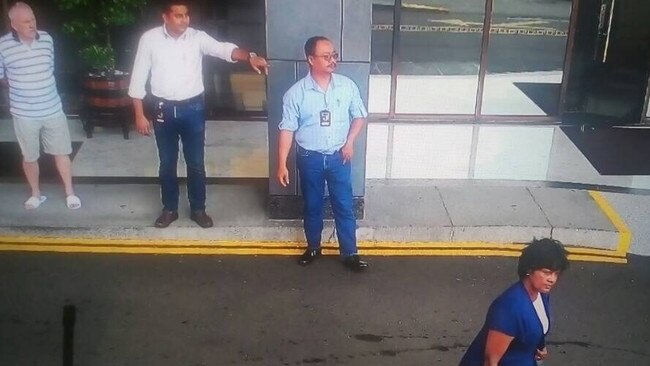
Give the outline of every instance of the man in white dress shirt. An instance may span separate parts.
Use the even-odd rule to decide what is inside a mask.
[[[205,211],[206,190],[205,181],[204,151],[205,139],[204,90],[202,72],[202,59],[204,55],[220,58],[228,62],[247,61],[257,73],[268,73],[268,64],[266,60],[231,43],[217,41],[206,33],[189,27],[190,18],[187,1],[168,1],[163,8],[163,25],[146,31],[140,39],[130,83],[129,94],[133,99],[136,127],[139,133],[146,135],[155,134],[160,161],[159,174],[163,207],[162,214],[155,220],[155,227],[162,228],[167,227],[178,218],[179,185],[176,173],[180,138],[187,167],[187,188],[192,220],[202,227],[211,227],[214,223]],[[148,97],[151,113],[146,117],[143,100],[147,94],[144,86],[150,80],[151,93]]]

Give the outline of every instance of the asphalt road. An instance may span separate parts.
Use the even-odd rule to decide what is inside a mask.
[[[289,257],[48,254],[6,253],[0,253],[0,365],[63,365],[64,354],[74,356],[74,365],[191,365],[300,365],[323,364],[366,365],[455,365],[481,325],[490,301],[516,279],[516,259],[500,258],[372,257],[368,273],[353,274],[341,266],[336,257],[327,257],[304,269]],[[627,266],[575,262],[552,293],[553,323],[549,340],[550,358],[545,365],[650,365],[650,257],[633,257]]]

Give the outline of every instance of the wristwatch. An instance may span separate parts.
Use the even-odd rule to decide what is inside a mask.
[[[253,57],[257,57],[257,54],[254,52],[249,52],[249,60],[253,58]]]

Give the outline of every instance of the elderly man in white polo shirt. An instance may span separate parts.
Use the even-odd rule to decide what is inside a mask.
[[[190,18],[187,1],[167,1],[163,8],[163,25],[143,33],[139,43],[131,79],[129,94],[133,99],[137,132],[147,135],[154,131],[160,160],[159,173],[163,210],[155,222],[155,227],[162,228],[167,227],[178,218],[179,186],[177,176],[177,164],[180,138],[187,167],[187,189],[191,213],[190,218],[203,228],[211,227],[214,223],[205,211],[206,194],[204,157],[205,127],[202,68],[202,56],[213,56],[229,62],[247,61],[253,69],[259,73],[268,71],[268,65],[265,59],[240,48],[235,44],[217,41],[206,33],[189,27]],[[152,111],[149,116],[145,116],[143,101],[146,95],[145,84],[150,79],[151,92],[149,105]]]
[[[72,151],[68,125],[57,90],[54,75],[54,62],[53,39],[47,32],[37,30],[35,16],[30,6],[22,2],[18,2],[9,9],[8,15],[11,23],[12,32],[0,37],[0,77],[5,78],[9,86],[10,112],[13,118],[15,132],[23,157],[23,168],[32,194],[24,203],[25,209],[37,209],[47,198],[40,192],[38,159],[40,154],[40,140],[42,140],[44,152],[54,156],[55,163],[63,182],[66,196],[66,206],[71,209],[81,208],[81,201],[73,191],[70,155]]]

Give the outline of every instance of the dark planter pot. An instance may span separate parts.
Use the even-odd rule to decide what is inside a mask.
[[[133,122],[133,116],[132,101],[128,94],[130,75],[127,74],[104,76],[93,74],[89,74],[84,77],[82,82],[83,88],[83,108],[81,116],[85,131],[88,138],[92,137],[94,126],[99,125],[113,125],[117,124],[121,125],[125,140],[129,138],[129,132],[130,126]]]

